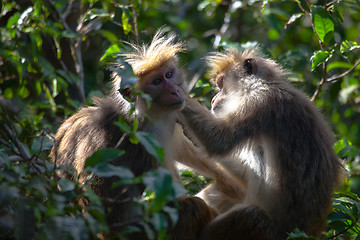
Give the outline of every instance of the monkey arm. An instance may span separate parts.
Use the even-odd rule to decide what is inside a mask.
[[[183,130],[180,124],[175,124],[174,134],[175,138],[176,152],[175,156],[177,161],[187,166],[195,169],[202,174],[215,179],[219,174],[214,162],[209,160],[205,158],[206,153],[202,153],[199,147],[197,147],[184,135]]]
[[[239,118],[238,114],[232,114],[228,117],[223,119],[217,118],[212,114],[203,106],[194,99],[188,98],[186,106],[182,111],[182,119],[195,135],[210,154],[223,155],[228,153],[236,146],[240,144],[245,140],[255,134],[261,126],[260,121],[264,118],[257,118],[257,116],[250,116]],[[253,122],[249,121],[254,118]]]

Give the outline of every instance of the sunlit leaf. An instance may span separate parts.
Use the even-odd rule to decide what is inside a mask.
[[[91,20],[97,17],[107,17],[111,15],[107,12],[101,9],[93,8],[91,9],[85,14],[84,18],[85,22],[87,20]]]
[[[329,71],[333,69],[340,68],[350,69],[353,65],[347,62],[343,62],[335,61],[336,62],[332,62],[327,65],[327,71]]]
[[[288,28],[287,27],[298,19],[302,17],[303,15],[302,13],[299,13],[295,14],[291,15],[291,16],[288,21],[285,25],[284,29]]]
[[[123,9],[122,18],[122,22],[124,33],[127,34],[131,31],[132,27],[130,23],[129,18],[131,13],[126,9]]]
[[[101,57],[100,60],[101,61],[102,61],[108,57],[109,56],[120,53],[121,51],[118,45],[116,44],[114,44],[110,46]]]
[[[355,49],[356,49],[360,48],[360,45],[356,44],[358,43],[354,41],[348,41],[346,40],[342,42],[340,48],[341,53],[347,53]]]
[[[312,70],[313,70],[318,66],[323,63],[328,61],[332,56],[332,55],[333,54],[328,51],[323,51],[322,50],[314,52],[314,54],[311,58],[310,60],[312,61]]]
[[[311,10],[313,22],[315,29],[316,32],[322,42],[326,43],[325,38],[327,34],[332,34],[334,30],[334,24],[328,11],[322,6],[313,6]]]

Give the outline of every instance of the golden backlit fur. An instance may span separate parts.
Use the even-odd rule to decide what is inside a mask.
[[[156,32],[156,33],[149,47],[145,44],[142,45],[130,44],[135,51],[130,53],[122,54],[120,55],[125,57],[126,62],[130,64],[133,69],[134,73],[137,77],[141,77],[145,74],[158,68],[172,58],[177,60],[177,53],[185,51],[184,43],[180,42],[174,42],[176,36],[174,35],[166,37],[164,35],[164,31],[160,30]]]
[[[238,64],[244,62],[245,59],[253,59],[260,65],[265,65],[269,67],[265,69],[260,68],[258,74],[262,73],[263,77],[271,78],[276,76],[277,77],[287,77],[287,72],[283,69],[274,61],[270,59],[264,58],[259,52],[258,48],[252,48],[246,49],[243,53],[234,48],[230,48],[222,52],[213,52],[205,58],[208,63],[209,69],[208,73],[212,80],[214,81],[219,73],[223,73],[230,69],[238,70],[243,68]]]

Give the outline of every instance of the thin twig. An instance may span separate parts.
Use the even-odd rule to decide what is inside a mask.
[[[134,33],[136,37],[137,42],[138,44],[140,40],[138,30],[137,22],[137,18],[135,8],[133,5],[128,6],[132,9],[133,19],[134,17],[133,21],[134,25]]]
[[[311,101],[314,101],[317,97],[319,94],[322,88],[322,87],[326,82],[326,78],[327,72],[326,67],[327,69],[327,64],[325,61],[323,64],[323,75],[320,82],[319,82],[317,87],[312,97],[311,96]]]
[[[345,233],[357,224],[357,221],[353,221],[352,224],[343,230],[336,234],[325,239],[334,239],[339,236]]]
[[[358,59],[356,63],[349,69],[341,74],[330,78],[325,81],[327,82],[331,82],[341,78],[348,74],[356,68],[360,63],[360,59]]]

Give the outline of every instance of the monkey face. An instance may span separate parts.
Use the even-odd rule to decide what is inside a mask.
[[[238,58],[237,61],[227,65],[227,67],[221,72],[216,75],[214,82],[220,91],[214,96],[211,102],[211,111],[215,114],[219,116],[222,114],[226,114],[236,109],[241,101],[241,97],[238,93],[247,92],[253,87],[247,85],[253,85],[256,80],[253,76],[256,75],[258,67],[255,59],[251,58]],[[252,79],[249,81],[247,80]]]
[[[142,86],[140,87],[143,91],[145,93],[149,94],[153,100],[152,104],[156,104],[170,109],[182,109],[185,105],[185,93],[182,87],[184,86],[183,74],[181,70],[174,63],[168,62],[160,67],[148,73],[141,78]]]

